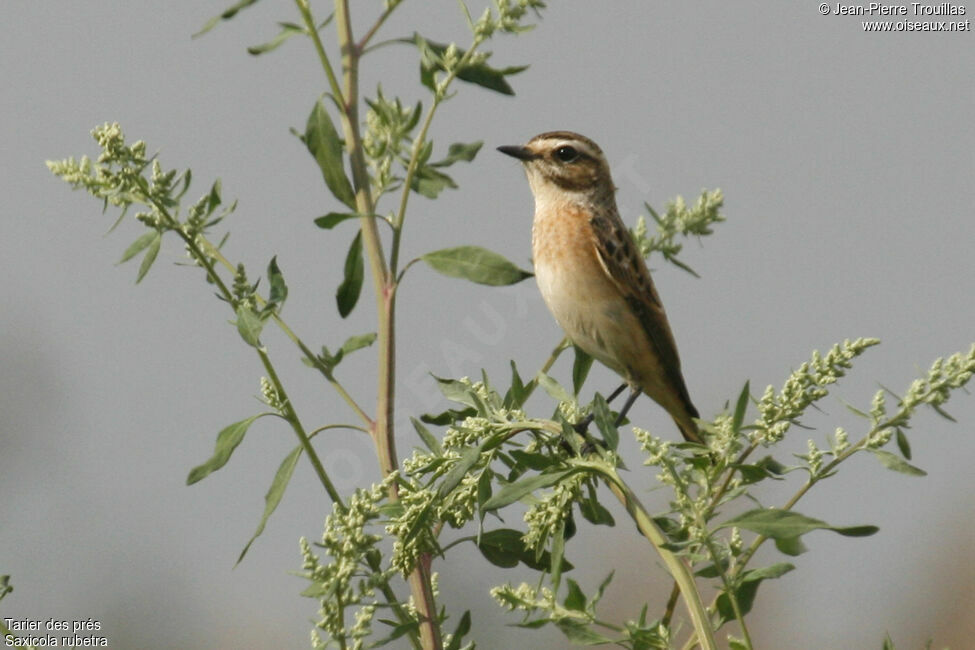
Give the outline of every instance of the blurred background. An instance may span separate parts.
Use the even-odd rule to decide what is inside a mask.
[[[244,50],[277,34],[277,21],[300,21],[293,3],[265,0],[199,39],[189,38],[226,2],[46,3],[12,1],[2,6],[2,169],[0,369],[0,573],[13,575],[14,593],[3,601],[2,617],[99,620],[112,648],[305,648],[317,603],[300,596],[298,536],[317,539],[329,507],[308,465],[301,464],[282,503],[240,567],[233,564],[260,519],[265,492],[281,459],[295,444],[292,433],[270,419],[256,423],[226,469],[189,488],[187,471],[210,456],[217,431],[258,411],[260,363],[227,323],[229,314],[195,270],[179,267],[183,249],[168,238],[152,272],[135,287],[136,264],[113,266],[142,226],[130,221],[103,237],[116,215],[51,176],[43,161],[97,152],[88,131],[104,121],[120,121],[130,141],[144,139],[166,167],[193,167],[194,198],[221,176],[226,199],[240,199],[225,252],[257,274],[275,253],[291,289],[284,316],[306,342],[337,347],[347,336],[374,330],[374,309],[367,295],[347,321],[336,317],[334,297],[353,224],[322,232],[311,220],[337,208],[309,154],[287,128],[302,127],[325,82],[309,40],[294,38],[272,54],[254,58]],[[782,382],[811,352],[850,337],[882,338],[801,429],[792,429],[783,457],[843,425],[855,436],[863,427],[839,399],[866,408],[879,383],[901,392],[938,357],[967,349],[975,339],[972,182],[975,175],[975,51],[972,33],[865,33],[858,17],[821,15],[813,2],[592,3],[554,2],[532,34],[493,39],[494,66],[532,64],[512,79],[513,98],[462,85],[433,125],[438,153],[455,141],[485,140],[477,160],[450,170],[460,186],[437,201],[413,197],[402,251],[406,259],[443,247],[476,242],[528,267],[532,200],[520,166],[493,150],[551,129],[575,129],[599,142],[613,165],[621,213],[631,225],[647,201],[659,210],[678,193],[692,201],[704,187],[724,189],[728,222],[680,256],[702,279],[655,260],[656,280],[679,343],[687,382],[703,416],[712,417],[750,380],[754,393]],[[877,648],[888,631],[899,647],[971,647],[975,576],[972,509],[975,397],[959,393],[947,406],[957,425],[924,411],[911,430],[915,464],[930,472],[924,479],[892,473],[864,455],[807,496],[797,510],[838,525],[877,524],[881,532],[867,540],[813,532],[794,573],[762,585],[751,620],[757,648]],[[398,436],[401,458],[417,443],[407,416],[445,407],[429,375],[507,377],[509,358],[531,375],[562,336],[530,281],[504,290],[471,285],[414,266],[399,293]],[[615,567],[604,618],[637,617],[643,601],[661,608],[670,587],[648,548],[617,511],[617,528],[582,529],[567,551],[587,592]],[[455,617],[471,608],[479,648],[565,648],[559,632],[524,633],[487,595],[493,583],[526,579],[520,570],[499,571],[466,547],[438,563],[443,600]],[[301,417],[312,426],[354,419],[342,401],[298,361],[297,351],[272,327],[265,336]],[[434,41],[467,43],[469,36],[456,2],[405,2],[382,30],[388,38],[420,32]],[[409,46],[390,46],[365,60],[362,92],[429,101],[418,81],[417,52]],[[343,492],[378,478],[371,444],[364,436],[334,432],[316,441],[327,468]],[[345,361],[338,374],[362,402],[372,401],[374,349]],[[642,398],[632,419],[661,435],[678,435],[662,410]],[[667,496],[631,461],[632,475],[651,509],[664,509]],[[355,2],[355,25],[361,34],[381,8],[380,2]],[[608,392],[617,380],[605,369],[594,369],[586,390]],[[797,477],[764,494],[767,505],[782,503],[797,486]],[[569,357],[552,374],[569,382]],[[539,398],[535,412],[547,416],[552,405]],[[628,459],[639,452],[624,431]],[[331,4],[314,3],[320,20]],[[770,550],[759,561],[782,559]]]

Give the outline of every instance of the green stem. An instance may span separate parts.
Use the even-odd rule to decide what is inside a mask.
[[[387,476],[398,468],[394,431],[395,379],[395,276],[387,265],[377,227],[369,176],[359,129],[358,106],[359,57],[361,53],[356,44],[352,31],[348,0],[335,0],[335,20],[342,54],[343,92],[335,94],[341,107],[341,121],[351,168],[357,211],[361,215],[360,226],[364,245],[372,273],[378,320],[377,332],[378,348],[377,406],[371,431],[383,475]],[[430,575],[431,556],[423,553],[408,578],[418,613],[421,646],[428,650],[441,650],[442,641]],[[296,0],[334,92],[337,88],[337,83],[318,35],[306,0]],[[389,497],[392,502],[398,501],[398,488],[396,482],[390,482]]]
[[[426,137],[436,111],[446,95],[446,90],[470,59],[484,38],[476,35],[471,45],[459,61],[437,85],[438,90],[434,94],[434,99],[417,135],[414,139],[410,159],[408,164],[401,195],[399,208],[392,222],[393,230],[390,265],[391,273],[395,277],[398,266],[401,233],[414,178],[418,168],[419,156],[426,143]]]
[[[267,353],[263,348],[257,348],[258,353],[268,375],[282,403],[282,414],[289,423],[297,436],[319,479],[332,501],[337,504],[344,505],[341,496],[329,478],[322,464],[320,459],[303,427]]]
[[[317,357],[280,316],[276,312],[272,318],[285,335],[299,348],[304,355],[321,373],[341,397],[369,427],[374,422],[334,376],[331,371],[320,362]],[[199,249],[209,258],[215,259],[229,271],[235,274],[236,268],[222,253],[219,249],[200,234],[197,238]],[[254,296],[260,305],[266,304],[266,300],[258,295]],[[212,268],[207,271],[213,278]]]
[[[597,470],[604,475],[611,490],[624,506],[635,522],[639,530],[652,544],[678,585],[682,595],[698,640],[704,650],[716,650],[717,646],[711,626],[707,610],[704,605],[692,573],[686,561],[665,548],[667,540],[663,532],[659,530],[637,497],[614,469],[610,470],[601,467]]]
[[[264,367],[283,405],[282,414],[289,423],[297,436],[322,485],[332,501],[339,504],[343,503],[340,495],[329,478],[299,419],[292,403],[265,349],[255,348]],[[236,310],[237,301],[215,269],[210,257],[201,250],[197,242],[184,231],[163,206],[157,204],[156,206],[181,237],[193,256],[204,268],[207,274],[217,287],[222,297]]]

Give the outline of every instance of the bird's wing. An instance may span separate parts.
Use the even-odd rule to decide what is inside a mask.
[[[617,214],[597,214],[591,219],[594,235],[594,243],[597,255],[602,267],[637,316],[650,342],[655,348],[669,379],[696,418],[697,414],[692,404],[680,370],[680,364],[676,344],[663,307],[643,258],[640,254],[631,235]]]

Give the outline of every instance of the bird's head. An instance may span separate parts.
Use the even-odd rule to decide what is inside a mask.
[[[614,189],[608,164],[599,146],[591,140],[579,134],[567,131],[553,131],[537,135],[524,145],[498,147],[498,151],[523,161],[534,196],[539,200],[551,193],[558,195],[582,195],[591,200],[613,193]]]

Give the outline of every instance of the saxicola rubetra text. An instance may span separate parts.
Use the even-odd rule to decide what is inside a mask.
[[[557,131],[540,134],[523,146],[501,146],[498,150],[523,162],[536,204],[532,230],[532,252],[536,279],[543,299],[573,344],[621,375],[633,391],[620,418],[640,392],[646,393],[670,414],[687,441],[703,442],[694,418],[700,417],[690,398],[681,371],[676,344],[663,307],[644,260],[618,212],[609,166],[600,148],[590,139],[572,132]]]

